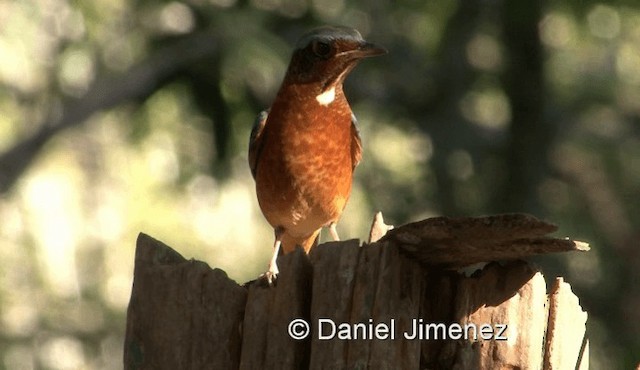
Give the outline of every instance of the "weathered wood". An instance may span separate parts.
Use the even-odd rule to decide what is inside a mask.
[[[456,265],[442,259],[430,264],[412,254],[421,249],[433,251],[444,246],[459,254],[467,248],[474,255],[481,249],[491,252],[498,245],[518,246],[533,240],[547,243],[548,237],[539,237],[552,229],[549,225],[526,217],[502,215],[494,218],[464,219],[438,219],[431,224],[401,226],[376,242],[360,246],[357,240],[327,243],[316,247],[308,257],[300,250],[278,258],[280,273],[274,286],[268,286],[262,278],[239,287],[220,270],[212,270],[202,262],[188,261],[163,244],[142,234],[138,241],[133,292],[128,313],[125,358],[125,369],[207,369],[211,368],[274,369],[323,369],[327,368],[364,369],[480,369],[508,368],[535,369],[588,368],[588,342],[585,335],[585,316],[567,284],[556,280],[547,305],[546,288],[542,274],[523,261],[492,263],[469,277],[441,267]],[[310,326],[310,335],[300,339],[291,338],[287,330],[293,319],[301,319]],[[333,328],[321,319],[349,328],[329,340],[320,338]],[[399,229],[405,240],[420,239],[414,252],[407,253],[405,242],[398,241]],[[461,332],[446,331],[445,337],[434,338],[434,327],[453,328],[457,326]],[[489,332],[483,326],[490,325],[494,335],[502,334],[506,341],[481,336]],[[429,338],[411,338],[416,327],[423,329],[420,334]],[[524,248],[521,253],[537,253],[544,249]],[[429,245],[436,234],[444,244]],[[465,334],[472,337],[452,337],[452,333]],[[499,333],[501,324],[508,325],[504,333]]]
[[[549,321],[545,345],[544,370],[561,369],[574,369],[585,370],[589,368],[589,342],[586,336],[586,329],[587,313],[582,311],[577,298],[573,293],[569,284],[565,283],[562,278],[556,278],[549,295]]]
[[[387,243],[381,243],[383,248],[373,310],[373,321],[379,323],[389,323],[394,319],[396,324],[395,330],[396,338],[392,340],[376,340],[371,343],[370,367],[384,369],[417,369],[420,364],[420,340],[408,340],[404,338],[404,333],[409,332],[411,328],[413,320],[419,317],[423,285],[423,272],[418,262],[400,255],[398,248]],[[379,367],[378,364],[385,364]]]
[[[424,288],[421,299],[422,303],[419,318],[425,323],[454,323],[452,307],[454,303],[456,287],[459,279],[461,275],[450,272],[441,271],[433,269],[427,272],[424,279]],[[421,340],[421,369],[450,369],[453,365],[453,357],[450,352],[455,348],[446,345],[450,342],[443,340]]]
[[[378,243],[374,245],[366,245],[360,249],[354,280],[352,298],[351,296],[350,317],[350,323],[368,323],[373,317],[373,311],[376,300],[377,278],[379,274],[382,249]],[[366,369],[369,365],[369,360],[372,352],[370,340],[353,340],[348,342],[348,350],[346,354],[346,368],[351,369]]]
[[[292,339],[287,332],[288,326],[292,319],[299,318],[308,318],[311,295],[311,280],[312,268],[309,260],[300,248],[293,253],[278,257],[278,264],[281,271],[276,281],[277,287],[268,287],[264,278],[249,283],[249,295],[244,319],[242,348],[252,349],[241,353],[240,369],[297,369],[304,368],[308,365],[309,357],[309,339],[299,340]]]
[[[335,369],[344,368],[346,360],[344,355],[347,351],[349,340],[321,340],[319,336],[320,325],[312,325],[320,323],[319,319],[330,319],[335,323],[350,322],[351,299],[360,249],[358,240],[350,240],[345,242],[330,242],[318,247],[313,250],[310,257],[314,266],[313,287],[313,296],[310,315],[310,320],[313,329],[312,333],[310,369]]]
[[[393,229],[393,226],[385,224],[383,216],[381,212],[377,212],[374,216],[370,230],[368,241],[368,245],[369,244],[379,241],[389,230]]]
[[[440,217],[432,218],[408,224],[389,231],[381,240],[388,240],[396,244],[403,250],[424,264],[446,268],[459,268],[482,262],[519,259],[539,254],[573,251],[589,251],[588,243],[564,239],[552,238],[545,235],[557,230],[556,226],[526,214],[503,214],[483,217],[462,217],[458,218]]]
[[[268,336],[268,330],[273,303],[275,296],[275,290],[267,289],[260,284],[254,283],[248,283],[248,295],[243,326],[243,331],[242,348],[252,348],[252,351],[242,351],[239,368],[242,369],[255,369],[264,367],[267,358]]]
[[[547,321],[546,298],[546,286],[543,276],[524,262],[516,261],[503,266],[492,263],[474,277],[460,279],[458,287],[454,311],[454,321],[464,326],[474,324],[478,331],[473,330],[473,335],[479,335],[482,325],[489,325],[495,334],[505,337],[494,340],[469,340],[457,349],[464,354],[456,353],[456,366],[467,369],[473,368],[492,369],[508,368],[539,369],[542,363],[542,345]],[[478,345],[470,345],[474,342]]]
[[[201,369],[210,368],[211,364],[217,364],[222,368],[237,368],[240,359],[241,325],[246,299],[246,290],[228,278],[224,271],[211,268],[203,262],[186,260],[171,248],[144,234],[140,234],[137,243],[133,289],[127,315],[124,362],[125,369]]]

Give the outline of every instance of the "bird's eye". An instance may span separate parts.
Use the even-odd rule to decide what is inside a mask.
[[[331,45],[327,43],[319,41],[314,41],[312,44],[312,51],[318,56],[322,58],[326,58],[330,56],[332,51]]]

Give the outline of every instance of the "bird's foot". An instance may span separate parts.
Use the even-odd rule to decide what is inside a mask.
[[[274,249],[274,253],[271,259],[267,270],[261,277],[265,278],[270,286],[272,286],[274,282],[277,278],[279,271],[277,264],[277,258],[280,247],[280,243],[278,239]]]
[[[284,230],[280,227],[275,229],[275,240],[274,244],[273,253],[269,263],[268,269],[265,273],[260,276],[260,278],[266,278],[268,285],[272,286],[277,277],[279,270],[277,264],[277,258],[279,254],[281,245],[281,236]]]
[[[268,269],[265,273],[260,276],[261,278],[265,278],[270,286],[272,286],[275,281],[276,280],[279,273],[279,269],[275,263],[271,264],[270,264]]]

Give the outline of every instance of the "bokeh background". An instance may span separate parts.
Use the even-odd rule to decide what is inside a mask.
[[[435,215],[478,215],[502,212],[528,212],[560,225],[557,235],[590,242],[590,253],[552,256],[537,259],[547,277],[565,276],[588,313],[592,369],[633,368],[640,360],[640,19],[640,4],[636,1],[491,1],[469,0],[420,1],[270,0],[91,0],[0,0],[0,369],[121,369],[127,303],[131,289],[135,238],[141,230],[167,243],[189,258],[196,258],[223,269],[240,284],[256,277],[267,266],[273,235],[259,211],[247,162],[248,137],[254,117],[274,99],[296,39],[309,28],[326,23],[354,26],[369,40],[387,47],[389,55],[364,61],[346,81],[345,90],[359,121],[365,149],[363,163],[357,168],[353,194],[338,230],[343,237],[364,239],[374,211],[381,210],[389,223],[400,224]]]

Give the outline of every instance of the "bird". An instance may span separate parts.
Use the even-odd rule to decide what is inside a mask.
[[[333,240],[339,240],[336,225],[345,207],[351,191],[354,170],[362,158],[362,144],[355,118],[343,91],[343,81],[361,59],[388,53],[384,48],[366,41],[356,29],[343,26],[321,26],[306,33],[297,42],[280,88],[270,108],[260,113],[255,121],[250,135],[248,161],[255,185],[258,202],[263,215],[274,230],[273,252],[267,272],[263,274],[270,286],[278,276],[277,258],[281,249],[286,255],[300,246],[307,254],[317,243],[322,227],[328,227]]]

